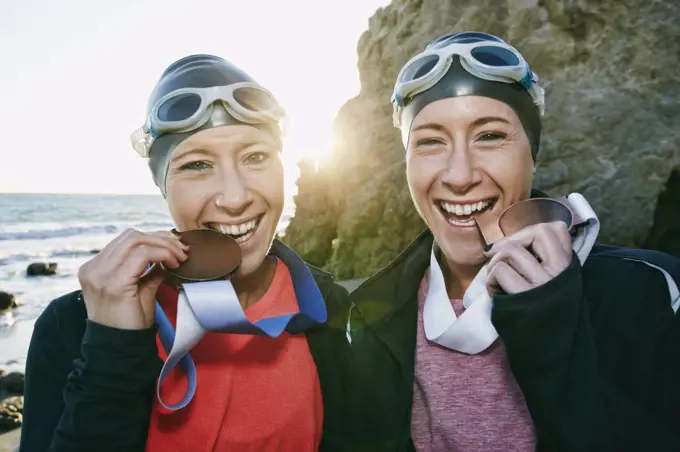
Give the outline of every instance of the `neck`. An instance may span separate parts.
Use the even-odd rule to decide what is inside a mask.
[[[455,263],[444,257],[440,263],[444,275],[447,292],[450,299],[461,299],[477,274],[482,267],[483,263],[476,265],[462,265]]]
[[[264,295],[269,288],[273,280],[276,270],[276,261],[269,258],[265,258],[261,265],[256,271],[244,276],[235,275],[231,280],[242,308],[245,309],[257,303]]]

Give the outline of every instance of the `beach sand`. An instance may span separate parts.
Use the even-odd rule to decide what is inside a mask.
[[[13,452],[18,451],[21,429],[17,429],[1,434],[0,435],[0,452]]]
[[[10,372],[16,371],[24,373],[26,356],[33,330],[35,319],[19,319],[10,327],[0,329],[0,368]]]
[[[4,363],[2,367],[9,372],[16,371],[23,372],[25,364],[25,356],[31,336],[35,319],[17,321],[13,326],[0,330],[0,362]],[[18,451],[21,429],[20,428],[0,434],[0,452],[13,452]]]

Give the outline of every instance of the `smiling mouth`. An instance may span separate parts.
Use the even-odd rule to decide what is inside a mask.
[[[210,229],[220,232],[229,236],[234,239],[237,243],[241,244],[247,241],[254,236],[265,214],[261,214],[255,218],[239,224],[231,224],[231,225],[220,223],[206,223],[205,226]]]
[[[487,199],[471,203],[451,203],[443,201],[439,201],[436,203],[440,211],[448,223],[457,227],[474,227],[475,223],[474,218],[492,209],[499,198],[487,198]]]

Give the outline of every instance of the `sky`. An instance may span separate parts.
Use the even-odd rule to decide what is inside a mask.
[[[341,105],[359,93],[356,44],[376,9],[389,4],[389,0],[187,0],[0,0],[0,141],[0,192],[158,194],[147,165],[130,147],[129,134],[143,123],[147,98],[163,70],[175,60],[193,53],[212,53],[236,63],[274,93],[289,115],[288,133],[284,145],[287,193],[294,191],[298,158],[311,156],[320,160],[331,148],[331,125]]]

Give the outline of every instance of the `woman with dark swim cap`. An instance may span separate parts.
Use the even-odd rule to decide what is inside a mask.
[[[680,261],[662,253],[602,246],[594,243],[600,223],[584,197],[577,193],[554,199],[531,189],[535,165],[538,156],[544,98],[536,76],[518,51],[493,35],[470,32],[442,36],[406,64],[397,78],[393,98],[395,125],[400,129],[405,147],[407,179],[414,204],[429,228],[396,259],[351,294],[352,361],[347,435],[356,442],[347,450],[384,451],[680,451],[680,329],[679,302]]]
[[[147,160],[154,179],[165,199],[177,230],[146,233],[130,229],[111,242],[78,271],[82,289],[54,300],[37,320],[27,360],[24,421],[20,451],[31,451],[310,451],[330,449],[333,435],[325,426],[335,423],[344,395],[338,390],[344,354],[349,307],[346,292],[326,273],[310,267],[274,236],[285,203],[280,122],[284,113],[271,94],[241,70],[219,57],[195,54],[175,62],[162,75],[151,96],[145,125],[133,134],[133,147]],[[224,272],[210,277],[210,272],[223,267]]]

